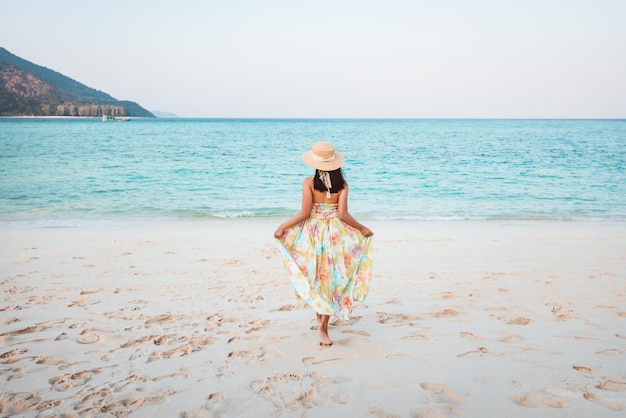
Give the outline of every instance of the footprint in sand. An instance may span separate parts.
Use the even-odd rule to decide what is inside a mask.
[[[203,347],[207,345],[215,344],[218,341],[215,339],[210,337],[206,337],[202,336],[203,337],[193,337],[185,338],[184,340],[188,343],[193,345],[197,347]]]
[[[11,414],[11,416],[24,414],[30,411],[39,411],[39,412],[53,408],[61,404],[63,400],[45,401],[38,396],[29,392],[19,392],[17,393],[12,393],[10,397],[4,395],[0,400],[0,407],[2,407],[2,412]]]
[[[618,392],[622,392],[626,391],[626,382],[620,382],[614,381],[609,379],[609,380],[602,381],[601,383],[595,386],[596,388],[607,391]]]
[[[449,318],[454,317],[459,315],[459,312],[451,309],[445,309],[445,310],[438,312],[433,313],[432,315],[437,318]]]
[[[137,348],[134,353],[131,354],[128,359],[129,361],[133,361],[145,357],[145,351],[141,348]]]
[[[258,350],[241,350],[239,351],[233,351],[228,354],[228,358],[234,357],[247,358],[251,358],[255,359],[263,357],[264,353]]]
[[[288,358],[289,354],[279,349],[276,345],[272,344],[268,344],[270,345],[264,345],[259,348],[265,353],[265,354],[280,358]]]
[[[506,322],[507,325],[528,325],[533,322],[532,320],[527,318],[522,317],[518,317],[516,318],[515,318]]]
[[[166,322],[174,320],[176,318],[170,313],[166,313],[168,314],[164,314],[157,317],[146,320],[145,324],[147,325],[157,323]]]
[[[251,382],[250,383],[250,388],[255,392],[259,394],[264,395],[268,394],[273,391],[272,390],[271,386],[266,382],[262,380],[255,380]]]
[[[187,373],[183,371],[179,371],[169,374],[170,375],[160,376],[155,377],[151,380],[155,381],[159,381],[172,378],[185,379],[189,377],[188,373]]]
[[[35,296],[30,296],[27,303],[30,304],[35,304],[44,305],[48,303],[48,301],[52,299],[52,296],[43,296],[33,295]]]
[[[613,401],[605,399],[599,395],[595,394],[591,392],[585,392],[583,395],[584,398],[604,407],[605,407],[614,411],[621,411],[625,408],[620,403]]]
[[[130,385],[138,383],[147,382],[148,378],[145,376],[134,373],[124,379],[110,384],[110,386],[114,392],[119,392],[126,388],[129,384]]]
[[[66,391],[76,386],[81,386],[91,380],[93,374],[100,373],[100,370],[95,369],[93,370],[86,370],[70,374],[58,376],[53,377],[49,379],[49,383],[51,384],[53,389],[60,392]]]
[[[347,346],[354,346],[359,345],[364,343],[368,340],[364,338],[360,338],[355,336],[356,337],[351,337],[345,338],[334,342],[338,345]]]
[[[18,348],[6,352],[0,355],[0,359],[8,359],[8,358],[26,353],[28,350],[24,348]]]
[[[141,344],[147,341],[152,340],[154,345],[162,345],[167,337],[168,336],[161,336],[157,337],[154,335],[148,335],[144,336],[129,340],[126,342],[120,345],[120,348],[128,348],[136,346]]]
[[[197,346],[187,344],[183,344],[179,346],[165,351],[156,351],[151,353],[147,361],[149,363],[157,361],[164,359],[168,359],[172,358],[181,357],[197,352],[201,350],[201,348]]]
[[[623,351],[616,349],[605,349],[607,350],[602,350],[595,352],[595,354],[604,355],[618,355],[623,354]]]
[[[222,378],[231,377],[235,375],[235,373],[230,370],[228,366],[224,365],[217,368],[217,372],[216,377],[218,378]]]
[[[351,330],[344,330],[343,333],[349,333],[364,336],[370,336],[370,335],[367,331]]]
[[[430,333],[429,332],[425,330],[420,330],[422,331],[419,331],[404,335],[405,336],[400,337],[400,339],[411,339],[415,338],[424,339],[430,339],[431,337]]]
[[[495,355],[495,354],[491,352],[485,347],[478,347],[478,349],[476,350],[470,351],[460,354],[457,355],[457,357],[462,358],[476,358],[483,357],[486,355]]]
[[[499,339],[500,342],[509,343],[513,343],[522,341],[522,339],[519,335],[513,334],[512,335],[508,335]]]
[[[406,325],[413,326],[413,321],[417,320],[417,318],[409,316],[405,314],[394,314],[382,312],[376,312],[378,319],[379,323],[384,324],[390,323],[391,324],[402,325]]]
[[[434,401],[438,403],[453,404],[459,404],[463,402],[466,397],[457,393],[449,388],[443,384],[431,382],[420,382],[420,386],[425,390],[429,391],[431,396]]]
[[[21,320],[17,318],[9,318],[3,321],[0,321],[0,324],[5,325],[9,325],[13,323],[18,322]]]
[[[277,412],[284,410],[293,411],[301,411],[312,408],[316,405],[321,405],[328,406],[330,402],[342,401],[343,397],[335,392],[329,390],[326,386],[327,378],[316,373],[307,373],[302,375],[295,372],[288,372],[269,376],[266,380],[257,379],[250,382],[250,388],[257,393],[261,395],[267,400],[272,402],[277,409]],[[338,379],[334,378],[332,383],[340,383],[341,378]],[[298,390],[293,390],[295,384]]]
[[[55,408],[62,404],[63,400],[57,399],[59,400],[54,400],[42,401],[37,404],[34,409],[39,412]]]
[[[247,324],[243,324],[239,325],[239,328],[243,328],[248,326],[252,326],[243,332],[247,334],[262,330],[266,328],[266,325],[270,322],[267,320],[256,320],[254,321],[248,322]]]
[[[589,337],[583,336],[578,336],[576,335],[572,337],[576,340],[596,341],[602,341],[602,339],[600,338]]]
[[[220,401],[225,399],[224,394],[220,392],[213,392],[215,393],[211,393],[208,397],[209,400],[220,400]]]
[[[450,416],[457,417],[463,416],[462,415],[461,411],[456,407],[452,405],[441,405],[441,406],[426,408],[418,411],[415,418],[445,418]],[[387,416],[385,415],[374,415],[377,416]]]
[[[26,376],[25,369],[20,367],[15,368],[11,369],[11,373],[6,376],[6,381],[10,381],[18,379],[20,379]]]
[[[86,289],[81,291],[80,294],[80,295],[84,295],[100,293],[104,291],[102,288],[98,288],[100,289]]]
[[[551,309],[551,313],[553,314],[556,321],[561,321],[569,319],[578,319],[581,317],[571,314],[572,310],[559,305],[554,305]],[[548,306],[551,304],[547,304]]]
[[[95,330],[91,329],[86,329],[82,331],[76,341],[81,344],[93,344],[99,342],[103,340],[103,336],[98,333],[94,332]],[[96,330],[101,332],[110,332],[112,331],[100,330]]]
[[[60,360],[53,360],[53,358],[48,356],[44,356],[46,357],[39,357],[35,362],[36,364],[55,365],[61,364],[64,361]]]
[[[129,398],[121,400],[120,402],[124,407],[132,409],[136,409],[142,406],[147,405],[153,405],[162,403],[166,401],[169,396],[177,392],[171,390],[167,390],[161,394],[139,398]]]
[[[31,326],[19,330],[6,332],[7,333],[0,334],[0,337],[9,336],[14,336],[28,334],[34,333],[42,330],[43,328],[39,326]]]
[[[315,388],[312,388],[307,391],[301,394],[298,398],[294,403],[297,404],[295,405],[300,404],[306,408],[309,409],[313,408],[316,402],[316,392]]]
[[[290,372],[286,373],[278,374],[268,377],[268,380],[274,382],[298,381],[302,381],[302,376],[295,372]]]
[[[69,338],[69,334],[65,332],[60,333],[55,339],[55,341],[59,341],[64,340]]]
[[[570,406],[569,401],[561,399],[557,399],[546,393],[539,391],[538,392],[528,393],[523,394],[519,395],[514,395],[510,398],[514,403],[520,406],[527,407],[535,408],[539,407],[546,406],[553,408],[566,408]]]
[[[22,307],[18,305],[10,305],[2,308],[0,308],[0,312],[10,311],[17,310],[22,310]]]
[[[94,304],[99,302],[94,302],[90,303],[88,300],[83,298],[84,299],[80,299],[72,301],[67,307],[85,307],[89,305],[90,304]]]
[[[18,288],[16,286],[12,286],[12,287],[5,290],[6,293],[12,294],[16,294],[20,292]]]
[[[115,397],[114,392],[110,389],[104,388],[97,390],[91,390],[80,400],[74,405],[75,409],[101,408],[104,405],[112,401]]]

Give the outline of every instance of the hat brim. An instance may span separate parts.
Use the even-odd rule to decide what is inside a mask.
[[[302,161],[307,165],[313,168],[326,171],[332,171],[337,169],[341,167],[344,161],[343,155],[335,151],[335,157],[333,161],[326,162],[317,160],[313,158],[311,149],[302,155]]]

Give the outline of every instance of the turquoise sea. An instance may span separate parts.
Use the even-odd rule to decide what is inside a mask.
[[[302,177],[314,174],[299,158],[317,140],[330,140],[345,157],[344,171],[350,187],[350,212],[360,219],[473,220],[576,220],[581,221],[626,220],[626,120],[415,120],[135,119],[128,122],[103,122],[97,119],[0,118],[0,225],[23,226],[67,226],[171,220],[234,217],[262,218],[291,216],[299,210]]]

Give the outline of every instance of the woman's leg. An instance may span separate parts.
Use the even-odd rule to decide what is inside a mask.
[[[328,315],[320,315],[320,320],[321,318],[319,329],[318,327],[318,332],[322,340],[319,345],[326,346],[330,346],[334,343],[330,339],[328,335],[328,324],[330,316]]]

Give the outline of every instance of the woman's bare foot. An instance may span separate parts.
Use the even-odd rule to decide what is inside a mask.
[[[320,342],[320,346],[329,347],[334,343],[330,339],[328,335],[328,329],[329,315],[318,315],[320,319],[320,325],[318,328],[318,333],[323,341]]]

